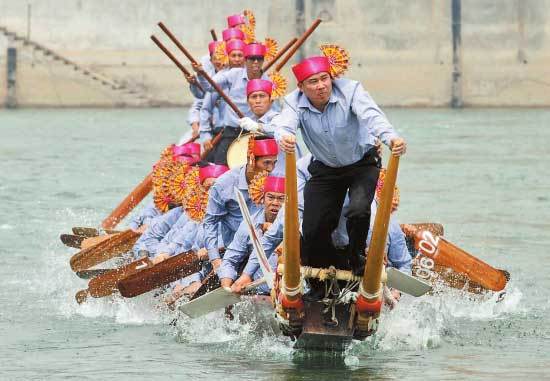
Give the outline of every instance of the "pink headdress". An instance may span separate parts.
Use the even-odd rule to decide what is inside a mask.
[[[247,98],[252,92],[262,91],[266,92],[269,96],[271,96],[273,89],[273,84],[271,81],[262,79],[253,79],[248,81],[246,90],[247,94]]]
[[[313,56],[315,57],[310,57],[303,60],[298,64],[293,66],[292,70],[298,82],[301,82],[306,79],[313,75],[324,72],[330,73],[330,63],[328,58],[323,56]]]
[[[204,166],[199,169],[199,174],[200,182],[202,183],[205,179],[210,178],[216,178],[220,176],[224,173],[228,171],[229,171],[229,167],[228,167],[224,165],[217,165],[213,164],[213,165]]]

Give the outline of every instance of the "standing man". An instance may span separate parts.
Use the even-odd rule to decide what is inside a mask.
[[[314,158],[308,168],[312,176],[307,182],[304,189],[304,202],[302,256],[302,264],[317,267],[326,268],[339,262],[330,235],[337,226],[346,194],[349,192],[350,206],[346,214],[349,239],[348,255],[352,269],[357,274],[362,274],[365,246],[371,215],[370,208],[374,195],[379,172],[375,142],[376,137],[392,149],[393,155],[402,155],[406,149],[406,143],[396,132],[386,117],[359,82],[346,79],[335,79],[331,77],[328,57],[319,56],[307,58],[292,68],[299,87],[286,97],[281,114],[273,118],[272,124],[275,129],[275,137],[284,152],[294,152],[296,143],[296,130],[300,127],[304,141]]]

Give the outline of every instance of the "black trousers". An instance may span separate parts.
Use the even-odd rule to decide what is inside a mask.
[[[308,169],[312,176],[307,182],[304,189],[304,208],[302,229],[303,235],[302,239],[301,260],[303,265],[325,268],[333,265],[339,268],[350,268],[345,265],[348,259],[364,253],[371,215],[370,209],[374,196],[379,173],[379,159],[375,147],[367,152],[361,160],[353,164],[339,168],[329,167],[316,160],[309,165]],[[347,231],[349,238],[348,254],[347,258],[342,258],[342,253],[338,254],[332,242],[331,234],[337,227],[346,194],[349,190],[350,205],[345,217],[347,217]]]
[[[229,147],[234,140],[238,137],[242,130],[241,128],[230,127],[226,126],[223,131],[221,139],[213,150],[214,164],[220,164],[227,165],[227,152]]]

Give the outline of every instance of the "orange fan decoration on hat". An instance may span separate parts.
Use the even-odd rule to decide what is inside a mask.
[[[331,74],[333,78],[336,78],[344,73],[349,68],[350,62],[350,56],[348,52],[344,49],[334,44],[324,44],[320,46],[321,53],[329,59],[330,67]]]
[[[204,218],[205,215],[209,197],[208,191],[206,191],[201,185],[193,191],[186,200],[184,207],[187,215],[194,221],[201,222]]]
[[[380,171],[379,176],[376,187],[375,196],[376,201],[379,202],[381,195],[382,189],[384,184],[386,172],[386,169],[382,168]],[[392,209],[397,209],[399,205],[400,201],[400,195],[399,188],[395,185],[392,201]]]
[[[272,72],[268,75],[270,79],[273,84],[273,89],[271,97],[273,99],[277,99],[285,95],[286,93],[288,83],[287,81],[280,72],[276,71]]]
[[[261,204],[263,200],[265,192],[264,189],[265,182],[268,175],[268,171],[262,171],[255,175],[248,187],[250,199],[256,204]]]
[[[276,55],[278,51],[278,44],[276,40],[272,38],[268,37],[266,37],[264,43],[266,47],[266,53],[264,59],[268,62],[272,60]]]
[[[216,45],[213,55],[215,60],[219,61],[223,66],[227,66],[229,63],[229,59],[226,50],[226,45],[225,41],[222,41]]]
[[[169,209],[170,204],[175,203],[169,191],[168,186],[163,185],[159,187],[154,187],[154,194],[153,198],[156,208],[160,210],[162,213],[166,213]]]
[[[240,24],[240,28],[245,35],[244,41],[247,45],[248,44],[255,42],[255,30],[256,22],[255,17],[252,11],[250,10],[245,10],[244,9],[243,14],[246,19],[246,23],[241,25]]]
[[[169,178],[168,183],[170,193],[173,197],[174,201],[180,204],[184,202],[186,193],[187,185],[187,180],[189,168],[189,164],[184,162],[175,162],[174,174]]]
[[[172,158],[172,153],[173,147],[176,145],[172,144],[168,146],[161,152],[160,159],[161,160],[167,160]]]

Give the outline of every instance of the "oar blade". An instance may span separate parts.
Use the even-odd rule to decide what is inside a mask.
[[[220,287],[203,295],[180,306],[179,310],[191,318],[195,318],[203,316],[211,312],[222,309],[228,306],[239,302],[241,299],[240,295],[233,293],[230,288]]]
[[[72,231],[75,235],[79,235],[87,237],[93,237],[99,235],[100,233],[98,229],[89,227],[74,227],[73,226]]]
[[[419,297],[431,291],[433,287],[427,283],[420,280],[398,270],[390,267],[386,269],[387,277],[387,286],[398,290],[402,292],[412,296]]]
[[[81,244],[85,238],[84,236],[75,235],[71,234],[61,234],[60,237],[61,242],[65,245],[69,247],[76,248],[81,248]]]

